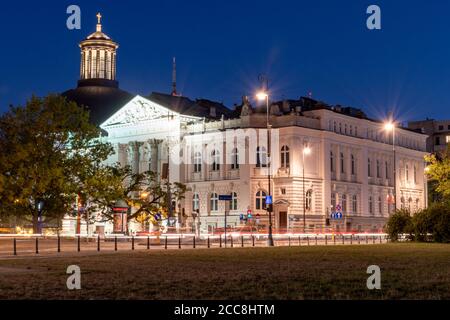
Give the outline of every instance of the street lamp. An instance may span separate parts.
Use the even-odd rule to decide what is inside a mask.
[[[396,189],[396,160],[395,141],[395,131],[396,127],[394,122],[391,120],[384,124],[384,130],[388,132],[392,131],[392,140],[393,162],[394,188],[393,192],[394,204],[394,212],[397,208]]]
[[[269,96],[267,91],[262,91],[256,94],[256,98],[261,101],[265,100],[266,104],[266,114],[267,136],[267,169],[268,175],[267,173],[268,183],[268,196],[271,200],[271,184],[270,161],[270,148],[271,150],[270,141],[270,129],[271,127],[269,121]],[[272,204],[267,204],[266,202],[267,209],[269,216],[269,227],[268,242],[268,246],[274,246],[273,238],[272,225]]]
[[[306,199],[305,180],[305,154],[306,156],[311,153],[311,149],[307,144],[305,141],[304,143],[302,155],[302,174],[303,194],[303,233],[307,232],[306,231]]]

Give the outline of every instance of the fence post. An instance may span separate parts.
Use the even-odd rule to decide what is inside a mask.
[[[100,235],[98,235],[97,242],[97,251],[100,251]]]
[[[325,235],[325,245],[327,245],[327,235]]]
[[[360,236],[358,234],[358,244],[360,244]]]
[[[166,235],[165,240],[165,249],[169,248],[168,247],[168,240]]]
[[[315,244],[317,247],[318,242],[317,244],[317,234],[315,237]]]
[[[255,247],[255,238],[252,234],[252,246]]]
[[[179,236],[178,246],[180,250],[181,248],[181,236]]]
[[[80,235],[78,235],[77,244],[77,250],[79,253],[81,248],[80,247],[81,238],[80,240]]]
[[[336,245],[336,235],[333,234],[333,244]]]
[[[17,253],[17,249],[16,238],[14,238],[13,241],[13,253],[16,257]]]
[[[300,247],[301,245],[301,238],[302,237],[298,236],[298,241]]]
[[[308,247],[310,244],[309,240],[309,236],[307,236],[307,243]]]
[[[151,237],[147,236],[147,250],[151,249],[150,248],[150,238]]]
[[[193,248],[196,248],[196,237],[194,234],[193,241]]]
[[[241,236],[241,247],[244,247],[244,238],[245,237]]]
[[[39,254],[39,241],[37,237],[36,236],[35,243],[35,253],[38,254]]]
[[[117,251],[117,236],[115,236],[115,241],[114,239],[115,247],[115,251]]]
[[[345,242],[345,235],[342,235],[342,243],[344,246]]]
[[[381,234],[379,238],[380,244],[382,243],[382,238]]]
[[[373,244],[375,244],[375,236],[373,236],[372,241],[373,239]]]
[[[233,248],[233,238],[231,235],[230,238],[231,248]]]
[[[57,240],[57,251],[58,253],[61,252],[61,247],[60,243],[61,245],[60,240],[60,236],[58,233]]]
[[[290,248],[291,244],[291,238],[289,235],[288,240],[288,245]]]
[[[132,250],[135,250],[135,247],[134,236],[132,236]]]
[[[366,234],[366,244],[368,244],[368,236]]]
[[[220,234],[219,236],[219,243],[221,249],[222,247],[222,238]]]
[[[207,242],[207,247],[210,248],[210,238],[208,235]]]
[[[350,238],[350,244],[352,244],[353,240],[353,236],[351,233]]]

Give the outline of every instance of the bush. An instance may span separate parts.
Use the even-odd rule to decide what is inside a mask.
[[[413,220],[413,227],[416,240],[421,241],[428,241],[428,234],[431,234],[433,241],[438,242],[450,242],[450,203],[433,203],[430,207],[419,212],[414,215]]]
[[[407,233],[411,235],[412,227],[412,219],[409,210],[404,209],[400,209],[395,211],[395,212],[389,219],[386,226],[386,232],[391,240],[392,241],[398,241],[399,234]]]

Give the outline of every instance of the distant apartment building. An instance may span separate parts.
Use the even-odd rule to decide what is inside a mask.
[[[420,131],[420,132],[428,135],[427,142],[427,151],[432,153],[437,152],[441,152],[446,150],[448,143],[450,143],[450,120],[443,120],[425,119],[427,120],[412,121],[408,123],[408,128],[413,130]]]

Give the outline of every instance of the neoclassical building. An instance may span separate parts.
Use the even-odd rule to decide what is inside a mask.
[[[348,107],[334,106],[306,97],[296,99],[270,102],[268,116],[266,106],[255,103],[253,107],[247,97],[232,110],[217,102],[203,99],[192,100],[176,94],[153,93],[147,97],[131,94],[120,90],[116,78],[116,50],[119,46],[102,32],[102,27],[99,20],[96,32],[81,43],[81,75],[77,88],[64,93],[68,98],[88,107],[94,116],[92,120],[104,130],[106,140],[114,146],[116,152],[108,161],[131,166],[135,172],[150,170],[158,173],[162,184],[168,179],[185,183],[188,188],[184,199],[175,204],[178,225],[189,228],[195,225],[205,233],[224,226],[224,216],[227,211],[227,225],[236,226],[246,222],[242,219],[250,214],[252,223],[268,226],[267,196],[272,194],[274,227],[284,230],[301,230],[304,226],[309,231],[322,231],[331,228],[341,231],[357,230],[361,231],[380,230],[396,206],[408,208],[413,212],[427,205],[423,158],[426,153],[426,135],[399,126],[395,128],[395,162],[392,144],[393,133],[385,131],[383,123],[368,118],[361,110]],[[219,195],[232,195],[231,201],[221,201]],[[336,220],[330,215],[335,212],[342,212],[342,218]],[[270,124],[270,144],[267,138],[267,123]],[[112,227],[105,225],[106,232]]]

